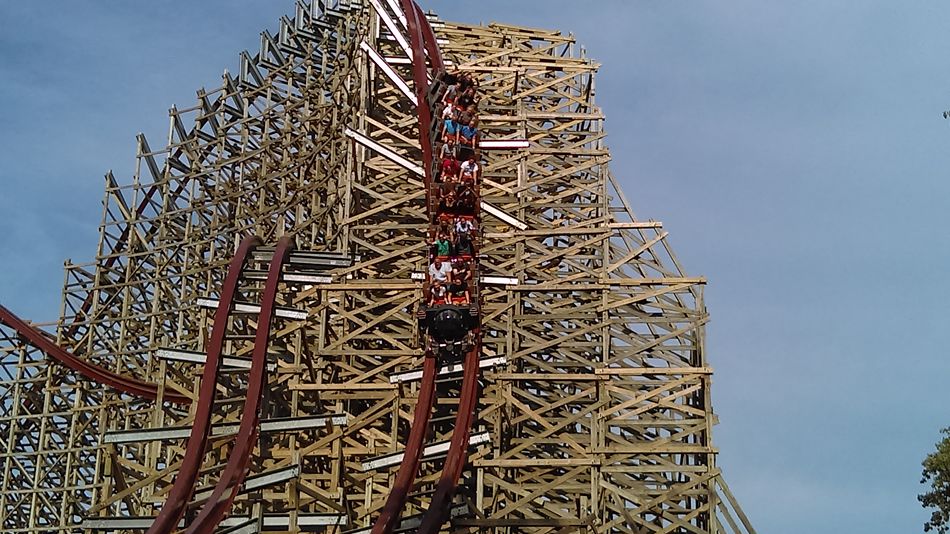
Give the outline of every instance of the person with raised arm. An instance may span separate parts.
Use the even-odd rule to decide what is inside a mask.
[[[450,107],[454,105],[458,97],[462,92],[462,82],[458,82],[453,84],[450,84],[446,90],[443,98],[443,102],[449,105]]]
[[[469,87],[469,88],[456,98],[455,105],[456,109],[467,109],[471,106],[476,105],[476,96],[475,91],[473,87]]]
[[[463,185],[460,192],[457,196],[453,195],[454,203],[454,213],[465,215],[474,215],[475,213],[476,196],[473,188],[469,185]]]
[[[477,118],[477,111],[475,105],[471,105],[463,110],[458,111],[455,117],[459,124],[467,124],[473,119]]]
[[[452,267],[452,275],[450,276],[458,277],[467,283],[473,279],[473,275],[470,267],[470,263],[467,259],[462,259],[454,263]]]
[[[474,225],[471,217],[461,216],[456,219],[455,226],[455,233],[458,235],[464,235],[469,236],[473,229],[474,229]]]
[[[458,205],[456,197],[456,193],[454,189],[449,189],[442,197],[438,206],[438,212],[441,214],[455,214],[458,208]]]
[[[443,144],[440,150],[440,158],[443,162],[447,159],[451,159],[453,160],[457,158],[456,149],[455,138],[447,138]]]
[[[457,232],[455,236],[455,253],[459,258],[471,257],[473,253],[473,247],[470,233],[459,233]]]
[[[435,257],[449,257],[452,253],[452,242],[449,235],[440,232],[434,243],[435,253]]]

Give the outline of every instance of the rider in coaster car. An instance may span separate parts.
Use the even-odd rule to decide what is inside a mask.
[[[446,284],[452,271],[452,266],[447,262],[443,262],[440,258],[436,257],[428,269],[429,279],[430,283],[439,283]]]
[[[468,306],[470,303],[470,295],[467,284],[461,277],[453,276],[452,281],[448,287],[449,296],[452,304]]]

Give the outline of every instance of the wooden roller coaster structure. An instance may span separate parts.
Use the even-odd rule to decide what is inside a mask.
[[[705,279],[684,274],[658,221],[637,219],[609,168],[602,113],[594,103],[596,65],[562,33],[500,24],[477,26],[442,21],[410,0],[298,0],[276,35],[264,31],[257,54],[243,53],[238,76],[225,73],[220,88],[199,91],[196,106],[171,110],[168,144],[155,152],[140,135],[135,176],[123,187],[108,173],[97,257],[90,264],[67,264],[60,318],[54,325],[32,325],[0,305],[0,522],[3,532],[129,532],[201,534],[316,531],[383,534],[396,532],[663,533],[755,534],[716,466],[702,290]],[[464,71],[477,77],[481,95],[473,245],[470,260],[472,294],[464,342],[439,343],[426,312],[429,229],[440,221],[435,155],[440,143],[437,109],[451,74]]]

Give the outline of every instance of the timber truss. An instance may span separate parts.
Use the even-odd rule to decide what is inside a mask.
[[[106,174],[99,244],[92,263],[66,265],[61,318],[46,331],[0,306],[0,528],[5,532],[370,532],[394,491],[400,502],[387,533],[441,528],[453,532],[754,534],[753,528],[722,479],[712,441],[711,371],[705,351],[704,279],[684,273],[659,222],[637,218],[609,168],[602,113],[594,102],[596,63],[578,53],[574,38],[555,32],[504,25],[474,26],[440,21],[407,0],[297,0],[294,17],[281,19],[278,34],[263,33],[259,52],[241,54],[237,76],[225,73],[218,88],[199,91],[195,105],[170,111],[168,141],[158,150],[139,137],[136,172],[127,186]],[[433,110],[444,68],[474,73],[480,82],[481,146],[479,268],[481,346],[472,359],[431,362],[416,316],[426,269]],[[460,444],[457,412],[478,396]],[[397,476],[408,454],[417,459],[411,478]],[[414,415],[431,409],[424,427],[414,427]],[[421,447],[405,446],[414,428]],[[442,477],[449,462],[461,477]]]

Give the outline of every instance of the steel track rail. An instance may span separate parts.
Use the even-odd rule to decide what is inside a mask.
[[[433,29],[429,23],[422,9],[418,4],[411,0],[407,1],[400,0],[405,10],[407,8],[407,4],[411,4],[416,14],[417,20],[422,21],[421,28],[423,35],[425,51],[429,54],[429,59],[432,64],[434,70],[438,73],[443,72],[445,68],[444,60]]]
[[[403,458],[389,495],[372,529],[370,534],[391,534],[397,523],[417,474],[434,402],[437,365],[435,355],[426,351],[419,394],[414,410],[413,420]],[[431,136],[432,112],[428,106],[429,79],[426,63],[426,52],[436,73],[440,75],[444,70],[444,63],[432,30],[420,7],[413,0],[399,0],[406,16],[411,48],[413,55],[413,75],[419,122],[419,141],[422,152],[427,211],[431,209],[429,194],[433,178],[433,153]]]
[[[466,461],[470,435],[478,396],[478,381],[480,373],[479,358],[481,349],[480,342],[480,305],[478,322],[472,332],[475,342],[465,358],[463,380],[459,404],[448,453],[434,495],[419,527],[418,534],[437,534],[448,517],[453,498]],[[434,32],[419,6],[414,5],[416,16],[426,22],[422,26],[430,56],[438,57],[438,62],[443,63]],[[472,263],[473,281],[479,281],[478,262],[478,247],[476,242]],[[475,190],[478,191],[481,178],[480,170]],[[475,213],[476,221],[481,221],[477,207]],[[416,4],[411,0],[402,0],[403,4]],[[475,226],[480,228],[480,223]]]
[[[469,441],[478,395],[478,380],[480,372],[479,362],[480,346],[480,327],[476,326],[473,332],[475,342],[472,348],[466,355],[464,363],[464,373],[459,404],[449,448],[437,486],[429,506],[423,517],[418,534],[437,534],[448,517],[457,485],[465,466],[469,445]]]
[[[62,348],[49,338],[47,334],[30,325],[5,307],[0,306],[0,322],[14,330],[31,344],[68,368],[81,375],[93,381],[110,387],[118,391],[146,399],[157,400],[160,389],[158,385],[127,376],[120,375],[78,357]],[[164,401],[182,405],[191,403],[191,398],[185,395],[167,389],[162,396]]]
[[[243,240],[230,264],[222,290],[218,307],[215,313],[211,336],[206,353],[207,357],[200,385],[198,402],[195,417],[180,469],[164,505],[149,530],[147,534],[170,534],[175,531],[193,494],[209,437],[211,433],[211,421],[228,322],[244,267],[253,249],[262,243],[258,237],[248,237]]]
[[[425,359],[423,370],[423,376],[418,398],[414,411],[414,416],[409,438],[406,444],[405,452],[392,488],[384,506],[372,529],[371,534],[390,534],[397,524],[404,505],[417,474],[424,444],[428,429],[432,406],[435,395],[436,358],[431,353],[427,353]]]
[[[293,245],[290,237],[284,237],[279,240],[269,267],[262,298],[259,319],[253,347],[251,368],[249,373],[247,393],[238,432],[222,475],[210,496],[203,506],[195,519],[187,529],[185,534],[212,534],[230,510],[234,500],[249,470],[250,456],[255,444],[259,427],[259,410],[262,403],[267,363],[267,351],[274,314],[276,298],[282,269],[288,258]]]

